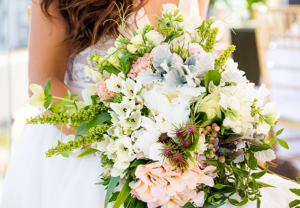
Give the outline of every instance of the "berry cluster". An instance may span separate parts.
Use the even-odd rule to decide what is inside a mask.
[[[208,149],[206,152],[205,156],[209,159],[215,158],[216,154],[217,149],[218,151],[219,145],[220,127],[215,123],[214,123],[210,126],[206,126],[201,136],[203,136],[207,138],[208,145],[207,148]]]

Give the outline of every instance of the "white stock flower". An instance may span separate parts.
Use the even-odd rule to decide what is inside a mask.
[[[121,178],[125,175],[124,174],[123,172],[129,167],[130,163],[129,161],[123,161],[125,162],[117,161],[114,163],[113,169],[112,167],[111,171],[111,175],[112,177],[116,177],[120,176]]]
[[[163,35],[160,33],[156,31],[152,30],[148,32],[145,35],[148,41],[153,42],[154,45],[156,46],[160,45],[160,44],[164,39]]]
[[[220,105],[226,110],[234,110],[238,111],[240,108],[240,103],[238,99],[233,96],[228,96],[224,94],[221,93],[221,98],[219,102]]]
[[[141,90],[142,86],[141,80],[139,78],[136,83],[135,81],[129,78],[127,78],[123,85],[123,90],[122,90],[125,95],[129,98],[131,98],[135,97],[140,90]]]
[[[260,162],[266,162],[271,161],[277,158],[276,157],[276,156],[273,150],[271,149],[266,150],[257,152],[254,152],[254,154]]]
[[[129,115],[128,118],[124,119],[125,120],[121,121],[124,126],[129,127],[132,129],[130,130],[135,130],[139,128],[140,127],[141,119],[141,112],[138,110],[134,112]]]
[[[133,110],[135,106],[134,101],[124,100],[120,103],[111,103],[110,107],[114,110],[115,113],[119,115],[122,119],[124,119],[128,118],[130,114]]]
[[[114,142],[114,140],[112,140],[109,136],[105,134],[106,135],[103,135],[105,139],[104,141],[98,142],[93,143],[91,147],[95,149],[97,149],[102,152],[108,152],[107,147],[109,144]]]
[[[141,34],[139,34],[137,35],[133,37],[132,36],[131,43],[133,43],[135,45],[139,45],[143,44],[143,38]]]
[[[92,101],[91,96],[95,94],[95,89],[96,87],[94,86],[92,86],[82,91],[82,95],[83,99],[84,100],[83,105],[92,105]]]
[[[244,71],[240,71],[237,67],[237,63],[234,62],[233,59],[228,59],[228,61],[226,63],[226,69],[225,71],[221,73],[221,82],[224,83],[228,82],[231,83],[231,82],[239,84],[244,84],[248,82],[249,82],[245,76],[244,77],[245,73]]]
[[[101,81],[103,78],[102,74],[99,72],[95,70],[88,66],[86,66],[85,69],[85,71],[84,71],[87,77],[90,78],[95,82]]]
[[[40,108],[41,108],[43,112],[44,108],[44,104],[45,100],[44,89],[39,85],[35,84],[31,84],[30,86],[30,90],[34,93],[29,100],[29,104],[35,107]]]
[[[123,83],[124,83],[122,78],[120,76],[124,75],[121,73],[120,72],[118,76],[114,75],[116,74],[111,74],[111,76],[109,80],[108,78],[105,82],[107,86],[107,87],[110,91],[117,92],[121,92],[123,88]]]

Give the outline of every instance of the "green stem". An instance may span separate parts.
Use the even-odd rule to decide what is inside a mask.
[[[269,170],[267,170],[267,173],[278,176],[282,178],[296,183],[299,184],[298,182],[294,180],[281,175],[275,173]],[[257,165],[259,169],[264,170],[265,170],[265,168],[259,165]]]
[[[63,100],[68,102],[72,102],[73,103],[75,101],[68,99],[54,96],[52,97],[58,99]]]
[[[62,141],[63,128],[64,125],[62,123],[61,130],[61,143]]]

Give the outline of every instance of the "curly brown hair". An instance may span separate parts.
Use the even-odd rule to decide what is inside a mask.
[[[109,35],[115,38],[120,34],[119,28],[118,24],[122,23],[119,14],[127,8],[128,8],[128,13],[135,13],[149,1],[147,0],[141,0],[137,1],[131,0],[41,0],[41,9],[48,19],[53,19],[49,11],[49,7],[54,1],[58,1],[59,5],[59,9],[61,13],[67,24],[67,29],[68,33],[64,40],[72,45],[72,50],[70,55],[74,56],[88,47],[93,45],[97,43],[100,39],[106,35]],[[116,21],[105,21],[109,19],[112,19]]]

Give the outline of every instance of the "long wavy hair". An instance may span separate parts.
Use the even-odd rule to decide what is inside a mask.
[[[59,5],[59,9],[67,25],[67,36],[65,37],[65,41],[71,44],[72,48],[70,56],[74,56],[86,48],[95,44],[104,36],[109,35],[116,38],[120,33],[118,24],[122,23],[119,14],[123,11],[129,8],[127,13],[135,13],[149,1],[147,0],[78,0],[41,0],[41,9],[47,18],[52,19],[49,8],[54,1],[58,1]],[[116,21],[106,21],[112,19]]]

